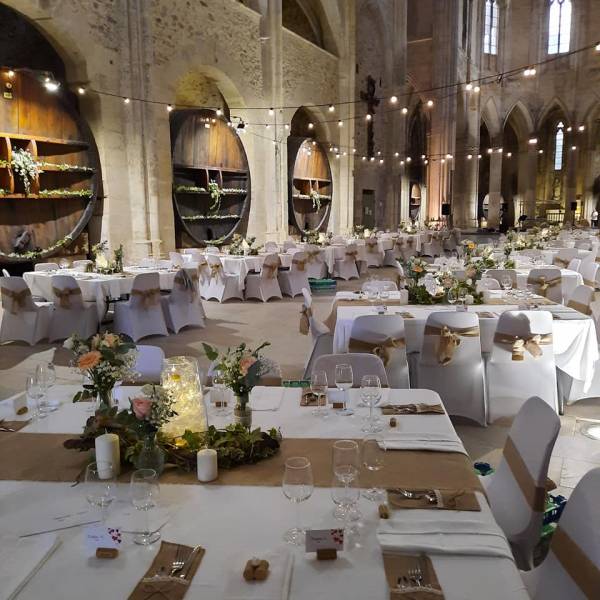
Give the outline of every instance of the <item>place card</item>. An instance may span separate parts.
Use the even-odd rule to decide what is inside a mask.
[[[333,551],[337,552],[343,550],[344,542],[344,529],[323,529],[321,530],[307,530],[306,535],[305,548],[306,552]]]
[[[84,545],[88,556],[95,556],[98,549],[119,549],[122,543],[122,534],[120,528],[115,528],[100,524],[87,525],[84,530]]]

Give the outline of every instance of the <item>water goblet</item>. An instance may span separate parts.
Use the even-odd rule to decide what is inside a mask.
[[[35,370],[35,377],[42,388],[44,392],[44,399],[40,404],[40,411],[47,412],[53,412],[59,408],[56,406],[50,406],[47,399],[48,390],[53,386],[56,381],[56,373],[54,364],[50,362],[38,363]]]
[[[365,403],[369,408],[369,415],[367,423],[363,426],[362,430],[368,432],[375,432],[381,430],[381,426],[378,425],[374,417],[373,409],[379,402],[381,398],[381,382],[378,376],[374,375],[366,375],[362,377],[361,384],[361,397]]]
[[[335,368],[335,384],[339,391],[343,392],[343,401],[344,407],[338,414],[345,416],[353,415],[354,411],[349,406],[348,390],[353,386],[353,371],[351,365],[347,364],[338,364]]]
[[[311,378],[311,392],[315,395],[317,403],[315,409],[313,409],[312,414],[316,416],[325,417],[327,416],[327,392],[328,384],[326,371],[313,371]]]
[[[90,505],[100,510],[102,524],[104,525],[106,521],[107,512],[110,506],[116,498],[116,479],[112,464],[108,462],[99,461],[88,464],[85,471],[83,490],[87,501]]]
[[[334,474],[346,485],[348,485],[357,478],[359,471],[359,466],[360,462],[359,455],[359,447],[357,442],[353,440],[336,440],[333,445],[332,450],[332,461]]]
[[[452,305],[456,304],[458,300],[458,295],[455,289],[453,288],[449,288],[447,294],[447,299],[449,304]]]
[[[282,491],[285,497],[297,507],[303,502],[310,498],[314,490],[312,467],[310,461],[305,457],[291,457],[286,460],[284,470],[282,485]],[[290,544],[299,546],[303,544],[305,539],[305,529],[299,526],[295,526],[284,533],[284,541]]]
[[[152,469],[140,469],[133,472],[131,476],[130,487],[130,496],[132,504],[136,509],[145,513],[145,531],[134,536],[134,543],[145,546],[150,545],[159,540],[161,536],[160,531],[150,531],[149,511],[156,507],[158,502],[160,492],[157,472]]]
[[[48,415],[40,410],[40,405],[45,393],[42,387],[35,376],[29,375],[26,379],[26,391],[28,402],[33,414],[34,418],[43,418]]]
[[[362,464],[369,472],[376,472],[382,469],[384,465],[384,452],[380,449],[383,444],[383,437],[379,434],[373,434],[366,435],[362,442]],[[383,495],[383,491],[373,486],[363,492],[363,496],[371,501],[381,502]]]
[[[335,505],[333,513],[334,518],[344,522],[345,529],[349,521],[355,521],[360,519],[361,514],[357,507],[361,494],[359,486],[355,483],[354,485],[347,485],[340,479],[334,475],[332,479],[331,490],[331,497]]]

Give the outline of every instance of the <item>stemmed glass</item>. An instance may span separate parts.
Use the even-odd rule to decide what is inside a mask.
[[[383,436],[376,434],[369,434],[362,440],[362,464],[368,471],[375,472],[381,470],[384,465],[384,454],[381,448],[383,441]],[[363,492],[363,496],[373,501],[380,502],[383,496],[383,491],[375,487],[371,487]]]
[[[460,302],[463,309],[464,311],[466,300],[466,291],[464,288],[460,288],[458,292],[458,301]]]
[[[346,485],[335,474],[332,479],[331,490],[331,497],[335,505],[333,513],[334,518],[344,522],[344,528],[347,528],[348,521],[356,521],[360,519],[361,514],[357,506],[360,498],[360,488],[356,483],[353,485]]]
[[[158,481],[158,476],[156,471],[152,469],[140,469],[133,472],[131,476],[130,487],[130,496],[132,504],[137,510],[144,511],[145,515],[145,532],[134,536],[134,543],[141,545],[150,545],[160,539],[161,535],[159,531],[150,532],[149,511],[157,506],[160,491]]]
[[[316,397],[316,401],[317,403],[315,408],[312,412],[312,415],[326,417],[327,415],[327,409],[326,405],[327,399],[327,392],[328,384],[326,371],[313,371],[311,378],[311,391]]]
[[[314,489],[312,467],[310,461],[305,457],[291,457],[286,460],[282,483],[282,491],[285,497],[297,506],[311,497]],[[300,546],[304,543],[305,537],[305,530],[301,527],[293,527],[285,532],[284,537],[284,541],[291,544]]]
[[[335,475],[347,486],[358,477],[359,470],[359,447],[357,442],[353,440],[336,440],[333,445],[333,470]]]
[[[48,415],[40,410],[40,404],[45,393],[42,387],[35,376],[29,375],[26,379],[26,392],[28,401],[31,401],[32,408],[32,412],[35,417],[43,418]]]
[[[373,432],[380,431],[382,427],[378,425],[377,421],[374,417],[373,409],[379,402],[381,398],[381,382],[378,376],[374,375],[363,375],[361,382],[361,398],[369,408],[369,415],[367,423],[363,426],[362,431],[369,432]]]
[[[226,416],[229,412],[228,405],[225,404],[228,400],[226,387],[225,386],[220,371],[215,371],[212,376],[212,389],[210,395],[210,401],[215,407],[215,414]],[[221,406],[216,406],[218,401]]]
[[[343,394],[343,401],[344,407],[338,414],[344,416],[348,416],[354,414],[353,410],[349,408],[349,400],[347,391],[352,388],[353,382],[353,371],[351,365],[347,364],[338,364],[335,368],[335,385]]]
[[[35,372],[35,377],[44,392],[45,399],[40,404],[40,412],[52,412],[58,408],[56,407],[51,407],[48,402],[47,397],[48,390],[53,386],[56,381],[56,372],[53,363],[49,362],[45,363],[41,363],[37,364]]]
[[[458,300],[458,295],[455,289],[451,288],[449,288],[447,294],[447,298],[448,302],[450,305],[454,305]]]
[[[108,462],[91,462],[86,468],[84,482],[84,494],[89,504],[100,509],[101,519],[103,525],[105,524],[108,509],[116,497],[116,479],[112,464]]]

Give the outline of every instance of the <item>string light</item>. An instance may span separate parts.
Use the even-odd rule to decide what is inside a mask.
[[[479,161],[482,157],[482,155],[480,154],[478,154],[478,159]]]
[[[85,93],[86,91],[84,87],[81,86],[77,88],[79,89],[77,90],[79,95],[85,95]]]
[[[284,128],[285,130],[289,130],[290,129],[290,125],[286,123],[284,126]]]
[[[600,52],[600,43],[598,43],[595,47],[595,51],[598,52]]]
[[[445,160],[443,157],[441,160],[441,164],[445,164]]]
[[[509,152],[506,154],[507,158],[511,158],[512,156],[512,152]]]
[[[536,75],[537,71],[534,67],[529,67],[531,68],[527,68],[523,71],[523,75],[526,77],[533,77]]]
[[[370,157],[370,162],[373,162],[375,159],[375,157]]]
[[[566,130],[567,132],[571,132],[572,130],[572,126],[568,126]]]
[[[399,152],[395,152],[394,155],[395,157],[399,157]]]
[[[530,138],[528,141],[528,142],[530,145],[534,145],[537,144],[538,140],[537,138]]]
[[[172,112],[173,108],[174,107],[170,104],[168,105],[167,106],[167,110],[168,112]]]
[[[372,119],[372,115],[371,113],[367,113],[365,118],[366,118],[367,121],[371,121]]]
[[[379,163],[382,164],[384,163],[384,159],[383,158],[379,160]]]
[[[426,159],[426,155],[424,154],[422,154],[421,157],[421,159]]]
[[[362,156],[362,161],[365,161],[366,160],[366,156]]]
[[[503,148],[498,148],[497,151],[497,153],[501,154],[503,152]]]
[[[308,125],[308,129],[311,130],[314,128],[314,124],[311,122],[309,122]]]
[[[426,159],[424,162],[425,165],[427,165],[429,161]]]
[[[61,84],[56,81],[52,80],[50,77],[46,77],[44,83],[45,88],[50,92],[55,92],[59,89],[60,85]]]
[[[223,113],[223,111],[219,108],[217,108],[216,113],[217,116],[221,116]]]
[[[481,90],[480,86],[476,85],[478,86],[475,86],[473,90],[475,94],[476,93],[479,93]]]
[[[540,149],[538,152],[538,154],[542,155],[544,153],[543,149]]]
[[[407,107],[403,107],[401,111],[403,115],[406,115],[408,113],[408,109]]]
[[[487,150],[487,154],[492,154],[493,150],[492,148],[488,148]]]
[[[274,109],[272,108],[270,108],[268,112],[269,116],[273,116],[274,114]]]
[[[402,160],[400,162],[400,166],[404,166],[405,162],[406,161]]]
[[[130,99],[127,97],[125,97],[123,101],[125,103],[123,104],[128,104],[130,103]]]
[[[266,124],[265,127],[267,130],[270,129],[270,124]]]
[[[334,112],[335,110],[335,106],[332,104],[330,104],[328,108],[329,112]]]
[[[466,91],[470,91],[473,89],[473,85],[470,82],[465,85],[465,86]]]
[[[452,154],[448,153],[447,155],[446,153],[446,159],[451,160],[453,158]]]
[[[11,69],[7,71],[7,76],[12,79],[15,75],[15,71]]]
[[[407,157],[406,160],[407,163],[410,163],[412,159],[411,157]]]
[[[338,127],[343,127],[343,122],[342,120],[338,120]]]
[[[377,156],[381,156],[381,151],[377,151]]]
[[[471,160],[473,157],[473,155],[472,154],[468,154],[467,156],[467,160]]]
[[[585,131],[585,125],[580,125],[578,129],[579,132],[581,132]]]
[[[575,151],[577,148],[576,144],[575,146],[574,144],[571,148],[572,151]]]
[[[427,103],[427,107],[432,108],[434,104],[433,100],[428,100]]]
[[[391,95],[390,102],[392,104],[396,104],[398,100],[398,97],[394,95],[392,97]]]

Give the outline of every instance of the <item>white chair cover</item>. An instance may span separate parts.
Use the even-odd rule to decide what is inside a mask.
[[[417,387],[434,390],[440,395],[449,414],[469,418],[485,426],[486,421],[486,410],[484,380],[484,368],[481,352],[478,317],[474,312],[431,312],[427,319],[417,370]],[[442,365],[440,351],[443,346],[440,332],[448,334],[445,327],[458,336],[451,360]]]
[[[206,259],[208,266],[208,271],[209,283],[207,288],[205,288],[205,298],[208,299],[214,298],[221,302],[225,301],[232,298],[237,298],[243,301],[243,293],[240,284],[238,275],[224,273],[223,266],[220,257],[214,254],[207,254]]]
[[[484,277],[480,280],[476,282],[476,292],[480,293],[486,290],[500,290],[501,288],[500,284],[497,279],[489,277]]]
[[[333,353],[333,335],[329,329],[325,324],[314,317],[312,311],[312,297],[309,288],[302,288],[303,300],[303,306],[302,310],[308,320],[309,325],[308,329],[312,339],[312,347],[305,364],[304,377],[309,379],[315,361],[319,356]]]
[[[592,287],[585,285],[577,285],[567,303],[567,306],[576,310],[586,315],[592,315],[592,303],[594,299],[594,290]]]
[[[160,347],[149,345],[137,345],[137,349],[138,353],[135,365],[133,370],[139,375],[136,381],[138,384],[149,383],[161,384],[161,375],[163,367],[163,363],[165,356],[164,351]]]
[[[600,267],[600,264],[593,262],[582,262],[580,268],[580,272],[584,280],[584,284],[594,288],[597,286],[597,279]]]
[[[48,337],[52,306],[47,304],[39,305],[33,301],[30,290],[24,280],[20,277],[5,276],[0,279],[0,288],[3,312],[0,327],[0,342],[15,341],[23,341],[32,345]]]
[[[73,270],[80,271],[84,272],[88,270],[87,269],[93,265],[93,261],[89,260],[85,259],[87,260],[77,260],[73,261],[72,266]]]
[[[561,248],[556,255],[553,260],[553,264],[561,268],[565,268],[572,259],[577,257],[579,252],[577,248]]]
[[[333,277],[337,277],[346,280],[354,278],[359,278],[359,275],[357,265],[357,258],[358,252],[356,244],[348,244],[345,248],[343,257],[340,259],[335,259],[334,264]]]
[[[322,279],[327,277],[327,267],[322,250],[319,246],[311,244],[307,244],[305,248],[305,252],[307,256],[307,277],[314,279]]]
[[[246,280],[245,294],[246,299],[255,298],[265,302],[272,298],[277,298],[281,299],[282,295],[278,280],[278,270],[281,264],[278,254],[270,254],[264,258],[260,273],[248,273]]]
[[[48,336],[50,342],[66,338],[75,333],[86,339],[97,332],[99,320],[95,303],[84,304],[81,291],[76,281],[72,276],[64,275],[56,275],[51,278],[52,293],[54,305]]]
[[[34,271],[55,271],[59,270],[59,267],[57,263],[51,262],[47,262],[49,263],[39,263],[35,264],[34,269]]]
[[[581,266],[582,261],[579,258],[575,258],[571,260],[567,266],[567,269],[573,271],[578,272]]]
[[[543,399],[554,411],[558,413],[557,386],[556,371],[552,340],[552,314],[546,311],[506,311],[500,315],[491,354],[486,366],[488,406],[488,417],[490,423],[502,417],[513,417],[518,413],[526,398],[536,395]],[[517,338],[526,341],[532,339],[539,342],[538,347],[541,353],[536,359],[527,348],[523,352],[513,351],[513,343]],[[541,338],[536,340],[538,334]]]
[[[296,242],[293,240],[285,240],[283,243],[283,251],[286,252],[291,249],[296,248]]]
[[[387,388],[388,384],[387,375],[382,360],[373,354],[350,353],[348,354],[332,354],[320,356],[314,363],[313,371],[325,371],[327,375],[328,387],[335,387],[335,367],[339,364],[348,364],[352,367],[353,373],[353,387],[360,387],[361,380],[364,375],[377,375],[380,379],[381,385]]]
[[[428,234],[428,240],[422,244],[422,249],[421,254],[427,256],[434,257],[443,255],[443,251],[441,239],[441,234],[437,232],[432,233]]]
[[[164,318],[160,295],[160,282],[158,272],[139,274],[135,276],[129,301],[117,303],[115,307],[114,331],[128,335],[136,342],[141,338],[151,335],[168,335],[167,327]]]
[[[209,254],[217,254],[217,256],[220,252],[219,248],[215,246],[207,246],[206,249],[206,253]]]
[[[518,566],[522,569],[529,570],[533,565],[533,550],[540,538],[545,502],[545,485],[550,458],[561,426],[559,417],[540,397],[531,397],[525,402],[516,416],[510,429],[500,462],[495,473],[481,478],[495,519],[503,530],[510,544]]]
[[[560,269],[554,268],[543,268],[535,269],[530,270],[527,281],[528,285],[532,285],[536,293],[543,296],[552,301],[558,303],[562,303],[563,299],[562,284],[562,275]],[[544,289],[546,284],[548,287]]]
[[[505,277],[509,277],[511,280],[513,289],[516,289],[517,285],[517,275],[516,270],[512,269],[489,269],[485,271],[485,276],[493,279],[497,280],[500,285],[502,281]]]
[[[584,475],[571,495],[559,521],[558,527],[553,536],[548,555],[538,567],[522,576],[532,600],[588,600],[600,597],[600,578],[598,574],[600,570],[600,510],[598,510],[598,499],[600,495],[600,468],[595,468]]]
[[[195,260],[193,261],[197,264],[196,268],[199,280],[198,279],[199,290],[202,298],[207,299],[207,295],[211,281],[211,271],[206,258],[202,253],[198,255],[193,255]]]
[[[178,252],[171,251],[170,253],[169,251],[169,257],[171,264],[175,267],[183,267],[185,263],[183,256],[183,255]]]
[[[274,253],[278,253],[279,251],[279,245],[274,241],[268,241],[264,244],[264,248],[265,252]]]
[[[400,315],[371,315],[359,316],[354,320],[351,331],[349,347],[349,352],[355,352],[354,347],[359,346],[357,351],[362,353],[369,352],[377,353],[384,362],[389,384],[391,388],[410,388],[409,370],[407,358],[405,341],[404,320]],[[368,344],[378,345],[371,351],[364,347],[360,342]]]
[[[373,236],[365,240],[365,255],[366,259],[367,267],[380,267],[383,265],[384,257],[384,253],[380,249],[378,241],[376,237]]]
[[[295,252],[292,258],[292,263],[289,270],[280,270],[278,273],[278,279],[281,291],[285,295],[293,297],[302,294],[302,289],[310,287],[307,270],[308,268],[308,255],[304,252]]]
[[[205,316],[199,291],[199,277],[196,269],[180,269],[175,276],[173,288],[168,296],[162,296],[161,299],[165,319],[168,329],[177,333],[185,326],[190,326],[205,327]]]

